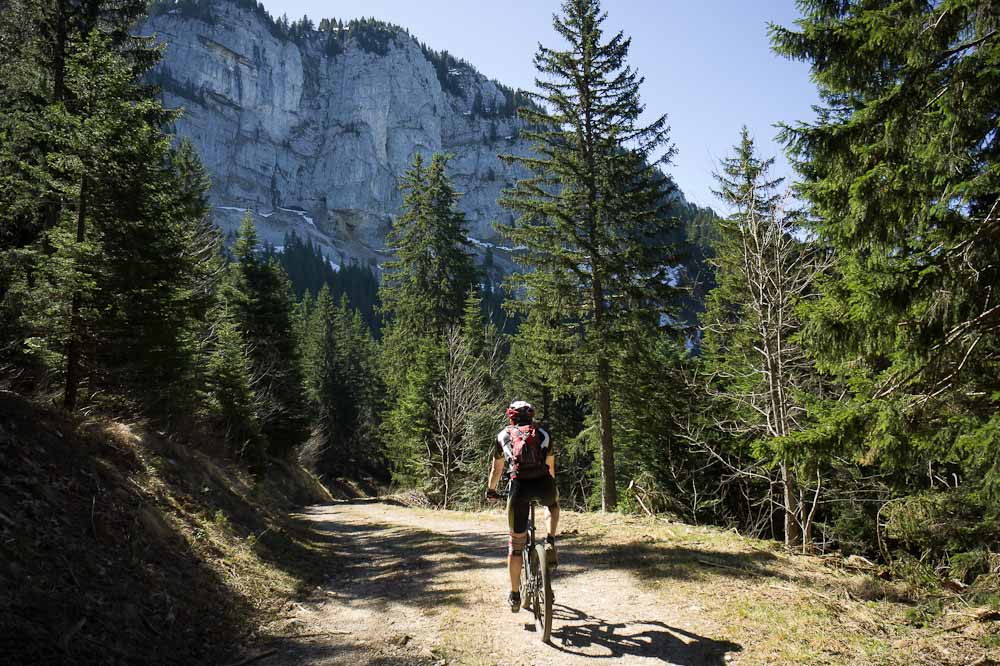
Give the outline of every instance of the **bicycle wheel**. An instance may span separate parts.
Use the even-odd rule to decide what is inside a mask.
[[[532,558],[525,548],[524,555],[526,556],[522,558],[522,564],[520,582],[520,590],[522,602],[520,607],[533,613],[536,605],[534,602],[533,593],[534,586],[532,582]]]
[[[538,564],[538,576],[536,580],[535,614],[536,628],[539,633],[543,642],[549,642],[552,627],[553,597],[550,572],[543,544],[536,544],[533,558]]]

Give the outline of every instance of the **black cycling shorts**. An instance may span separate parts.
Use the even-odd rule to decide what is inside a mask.
[[[551,508],[558,506],[558,495],[554,480],[550,475],[541,478],[523,481],[516,479],[511,480],[507,507],[509,523],[511,533],[521,533],[526,531],[531,500],[536,499],[544,506]]]

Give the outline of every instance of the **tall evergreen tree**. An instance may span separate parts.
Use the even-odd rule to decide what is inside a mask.
[[[19,287],[45,296],[26,300],[20,320],[27,347],[51,369],[63,384],[64,405],[73,409],[83,380],[94,389],[113,390],[131,385],[137,397],[163,415],[189,413],[191,391],[181,386],[192,379],[197,351],[194,330],[209,306],[216,240],[205,217],[205,178],[189,146],[172,153],[163,125],[174,117],[138,79],[151,62],[146,52],[129,48],[97,4],[93,5],[101,28],[70,35],[62,47],[60,77],[61,103],[38,105],[33,118],[45,127],[47,158],[44,166],[31,167],[31,151],[16,142],[4,144],[13,165],[8,183],[15,192],[25,185],[21,176],[27,172],[50,193],[33,211],[2,195],[27,217],[39,220],[40,238],[8,239],[11,244],[28,243],[12,251],[25,273]]]
[[[288,279],[276,261],[262,256],[252,218],[248,214],[244,219],[234,247],[235,262],[231,267],[223,294],[251,348],[254,373],[262,381],[259,390],[266,401],[266,407],[261,417],[262,429],[273,455],[285,455],[307,439],[307,422],[302,391],[301,367],[293,322],[293,299]]]
[[[466,296],[475,281],[475,270],[463,214],[457,210],[457,196],[445,173],[447,157],[435,154],[429,168],[425,169],[422,157],[417,154],[401,185],[404,193],[403,209],[395,221],[388,241],[397,257],[387,265],[379,295],[387,322],[382,344],[382,366],[389,393],[390,407],[386,419],[387,434],[396,480],[408,484],[426,482],[428,469],[419,462],[427,461],[434,430],[433,395],[444,373],[445,334],[461,322]]]
[[[346,296],[336,305],[328,288],[323,286],[310,313],[308,339],[305,349],[305,382],[311,411],[318,430],[320,451],[316,463],[319,473],[336,476],[359,472],[382,473],[382,453],[378,438],[382,387],[377,375],[377,357],[374,340],[357,312],[349,309]]]
[[[226,443],[236,452],[256,464],[262,462],[266,447],[258,416],[259,397],[254,389],[253,369],[248,347],[236,323],[230,314],[224,312],[217,324],[211,351],[205,364],[203,394],[203,402],[210,419],[219,419]]]
[[[458,196],[445,173],[448,157],[435,153],[429,167],[424,169],[422,156],[418,153],[410,170],[404,175],[401,187],[405,193],[402,213],[396,218],[388,239],[388,245],[395,255],[394,260],[386,264],[380,296],[385,310],[393,318],[424,331],[440,335],[461,318],[466,294],[476,275],[464,215],[457,207]]]
[[[836,274],[823,284],[823,297],[810,311],[806,334],[822,368],[849,386],[852,399],[830,406],[813,435],[817,440],[854,442],[859,460],[880,465],[902,495],[934,487],[942,473],[963,480],[955,494],[996,518],[1000,471],[995,454],[999,431],[1000,311],[994,301],[1000,282],[1000,162],[1000,75],[995,65],[1000,57],[1000,11],[995,3],[964,0],[933,2],[878,2],[805,0],[797,28],[770,28],[777,52],[809,63],[823,102],[815,121],[784,128],[783,137],[802,177],[801,195],[811,206],[811,231],[836,256]]]
[[[672,157],[665,115],[644,126],[638,122],[643,109],[638,97],[642,79],[626,62],[631,41],[620,32],[605,40],[602,26],[606,18],[598,0],[567,0],[552,25],[567,44],[565,51],[539,46],[534,65],[544,77],[536,80],[541,106],[521,108],[520,113],[532,129],[522,132],[533,141],[534,155],[503,157],[535,173],[506,193],[503,202],[521,214],[519,221],[502,231],[516,244],[528,248],[522,260],[533,269],[522,278],[528,294],[544,289],[555,273],[561,282],[572,285],[573,298],[563,301],[568,308],[560,313],[574,321],[583,347],[576,353],[591,389],[600,435],[603,508],[611,511],[617,503],[612,405],[613,357],[627,327],[624,323],[643,311],[651,313],[654,326],[676,301],[668,270],[678,259],[669,237],[675,223],[666,217],[673,184],[658,169]]]

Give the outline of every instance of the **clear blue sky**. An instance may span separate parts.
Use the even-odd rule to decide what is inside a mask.
[[[772,55],[767,35],[767,21],[789,26],[798,16],[793,0],[605,0],[603,6],[608,15],[605,31],[624,30],[633,40],[630,61],[646,79],[641,95],[649,118],[667,113],[678,154],[669,170],[690,201],[722,209],[712,194],[712,171],[738,140],[740,125],[747,124],[763,152],[777,156],[776,175],[793,176],[775,140],[774,123],[813,119],[811,107],[818,100],[806,65]],[[563,47],[551,26],[551,15],[559,10],[559,0],[338,0],[332,3],[315,0],[264,0],[264,5],[275,18],[286,13],[291,20],[307,15],[317,23],[322,17],[346,19],[370,16],[403,26],[435,50],[446,50],[470,63],[486,75],[514,87],[534,89],[535,71],[531,60],[539,42],[559,48]]]

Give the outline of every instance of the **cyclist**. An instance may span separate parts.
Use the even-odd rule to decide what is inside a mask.
[[[505,412],[510,424],[499,432],[496,438],[486,494],[487,500],[498,501],[497,485],[507,464],[510,468],[510,486],[507,506],[509,527],[508,564],[511,591],[507,600],[512,612],[519,612],[521,605],[519,581],[523,564],[522,551],[527,539],[527,526],[530,503],[535,498],[547,509],[547,536],[544,544],[547,562],[554,567],[557,563],[555,539],[559,516],[558,494],[555,485],[555,461],[552,443],[548,433],[534,423],[534,408],[527,402],[518,400],[511,403]]]

